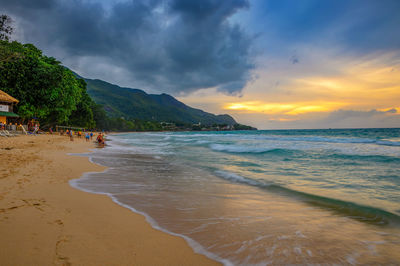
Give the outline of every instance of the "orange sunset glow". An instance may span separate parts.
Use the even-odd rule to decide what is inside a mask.
[[[322,60],[329,68],[328,74],[321,73],[317,66],[312,65],[317,63],[311,60],[312,72],[308,70],[304,72],[300,66],[284,65],[272,70],[267,67],[265,71],[259,71],[258,79],[248,85],[240,96],[224,94],[215,90],[204,90],[200,93],[195,93],[181,97],[182,100],[198,107],[205,106],[198,101],[202,99],[209,106],[213,106],[215,112],[230,114],[237,118],[243,119],[247,122],[258,121],[253,124],[265,129],[269,127],[280,128],[301,124],[303,120],[308,125],[312,126],[313,121],[321,122],[333,114],[352,111],[346,115],[357,114],[358,118],[343,117],[343,120],[357,120],[356,122],[367,126],[382,121],[390,122],[392,126],[396,126],[400,120],[400,60],[392,53],[387,53],[370,56],[366,58],[350,58],[321,55],[314,60]],[[281,72],[280,67],[288,67],[286,72]],[[269,58],[264,61],[267,66]],[[279,83],[275,80],[284,80]],[[348,122],[348,127],[353,123]]]

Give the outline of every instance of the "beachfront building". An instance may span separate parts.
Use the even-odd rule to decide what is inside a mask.
[[[11,122],[10,120],[14,120],[14,119],[19,117],[17,114],[13,113],[13,106],[19,102],[19,101],[1,90],[0,91],[0,123],[5,124],[7,124]]]

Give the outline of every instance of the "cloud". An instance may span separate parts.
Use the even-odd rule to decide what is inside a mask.
[[[390,109],[384,112],[389,113],[396,114],[397,113],[397,109],[393,108]]]
[[[239,11],[250,7],[247,0],[229,0],[225,1],[209,0],[188,1],[178,0],[117,1],[103,5],[101,1],[79,0],[41,0],[37,1],[19,0],[8,1],[0,0],[0,11],[5,12],[14,17],[22,41],[36,44],[47,53],[61,60],[80,74],[95,78],[109,77],[111,82],[161,91],[166,91],[177,94],[190,92],[203,88],[215,87],[220,91],[233,94],[239,93],[251,78],[251,73],[254,67],[251,51],[253,39],[238,25],[233,23],[230,18]],[[129,76],[121,75],[113,78],[109,73],[115,73],[115,67]],[[100,58],[103,66],[97,67]]]
[[[234,118],[242,122],[256,126],[260,129],[284,129],[307,128],[311,129],[322,128],[383,128],[398,127],[400,120],[400,116],[398,112],[394,112],[393,109],[389,111],[381,111],[373,109],[363,111],[357,110],[341,109],[328,113],[309,113],[302,116],[288,117],[277,117],[273,115],[269,115],[257,113],[230,113]]]
[[[340,109],[331,113],[325,118],[321,120],[321,123],[335,127],[341,126],[342,127],[397,127],[400,121],[400,116],[395,108],[391,108],[390,110],[386,111],[381,111],[373,109],[366,111],[344,110]]]
[[[269,51],[276,54],[286,54],[300,45],[329,48],[334,47],[341,49],[341,53],[361,55],[378,51],[398,50],[400,46],[400,37],[398,33],[400,1],[394,0],[377,1],[373,0],[354,0],[350,1],[344,0],[327,1],[313,0],[296,1],[288,0],[272,1],[254,0],[251,7],[252,11],[248,19],[253,26],[254,30],[262,33],[264,43],[268,43]]]
[[[338,110],[333,112],[329,115],[328,120],[333,121],[341,120],[349,118],[355,118],[370,117],[378,114],[382,114],[385,112],[378,112],[378,111],[374,109],[369,111],[363,111],[345,110],[340,109]]]
[[[293,63],[291,64],[296,64],[300,62],[297,56],[295,55],[293,55],[290,59],[290,61]]]

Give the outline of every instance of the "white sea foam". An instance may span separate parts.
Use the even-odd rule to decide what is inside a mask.
[[[328,152],[349,155],[374,156],[374,155],[383,156],[393,156],[398,157],[400,154],[399,146],[395,145],[386,145],[386,147],[377,145],[367,145],[356,143],[341,143],[305,142],[254,142],[245,145],[232,143],[233,144],[210,144],[209,146],[211,150],[219,152],[235,153],[239,153],[259,154],[278,151],[284,152],[295,151],[301,151]]]
[[[116,197],[107,193],[102,193],[108,195],[114,202],[136,213],[143,215],[146,219],[149,224],[154,228],[158,230],[169,234],[172,235],[183,238],[196,253],[202,254],[213,260],[220,262],[224,265],[230,266],[235,264],[230,261],[226,259],[221,258],[215,254],[208,251],[202,246],[197,242],[190,238],[184,235],[175,233],[168,230],[160,226],[159,225],[155,220],[146,213],[137,210],[131,206],[125,204],[120,202]]]
[[[70,185],[75,188],[89,193],[108,195],[113,201],[119,205],[128,209],[145,217],[147,221],[153,228],[171,235],[183,238],[196,253],[202,254],[211,259],[219,262],[224,265],[229,266],[234,265],[230,260],[221,258],[215,254],[208,251],[201,245],[197,242],[190,238],[184,235],[175,233],[168,230],[162,227],[151,217],[146,213],[137,210],[131,206],[120,202],[115,196],[109,193],[98,192],[86,189],[79,187],[76,182],[72,182],[75,180],[71,180]],[[88,176],[93,173],[86,173]]]
[[[274,183],[284,188],[293,188],[301,191],[311,185],[317,191],[328,192],[332,189],[345,187],[344,193],[358,193],[368,199],[367,191],[371,188],[379,192],[379,179],[373,174],[369,175],[369,161],[374,163],[375,157],[362,157],[357,155],[392,155],[400,154],[399,147],[394,139],[381,140],[384,144],[371,139],[355,138],[338,138],[311,136],[268,136],[260,134],[156,133],[116,136],[105,149],[96,149],[94,160],[115,167],[115,171],[110,171],[109,176],[88,175],[89,179],[85,182],[85,175],[79,181],[70,181],[71,185],[87,192],[100,193],[91,190],[98,190],[110,192],[109,196],[117,203],[124,206],[120,201],[136,199],[131,204],[137,208],[152,215],[159,223],[147,215],[136,210],[131,206],[125,206],[133,211],[144,215],[154,228],[182,237],[199,253],[215,251],[217,255],[209,253],[208,257],[218,260],[228,265],[232,263],[245,264],[265,262],[256,248],[267,244],[271,247],[271,242],[287,245],[283,254],[272,248],[264,255],[271,259],[272,254],[278,257],[300,254],[311,261],[314,254],[299,243],[313,239],[315,234],[298,226],[292,231],[284,231],[270,235],[270,231],[260,231],[248,238],[246,242],[236,242],[234,236],[229,244],[216,238],[211,242],[207,235],[215,229],[219,230],[218,238],[230,233],[231,228],[225,225],[244,226],[248,229],[255,228],[269,218],[259,217],[269,212],[256,213],[257,209],[251,200],[245,214],[251,215],[249,220],[236,209],[227,215],[222,212],[212,213],[202,212],[202,217],[195,215],[202,208],[208,208],[202,200],[192,201],[192,196],[204,199],[203,189],[216,205],[221,198],[226,201],[246,199],[247,195],[241,192],[253,191],[250,196],[259,196],[269,192],[281,192]],[[387,164],[384,158],[376,158],[377,163],[383,162],[376,174],[385,174],[390,165],[392,176],[398,177],[395,165],[390,160]],[[178,219],[168,218],[160,218],[156,208],[164,210],[164,206],[171,208],[183,217]],[[242,247],[243,243],[247,244],[248,260],[241,258],[234,252]],[[395,187],[397,180],[386,175],[381,184],[388,187]],[[131,159],[143,161],[143,166],[138,166],[133,172],[129,172],[135,164],[129,164]],[[183,187],[185,192],[197,191],[189,196],[180,198],[179,192]],[[185,230],[178,229],[180,223],[195,225]],[[144,180],[136,177],[133,173],[148,174]],[[364,245],[372,250],[377,243],[370,242]],[[162,155],[175,151],[173,159]],[[129,154],[148,154],[152,156],[128,156]],[[205,178],[204,172],[212,172],[211,178]],[[294,194],[291,200],[301,199],[300,195]],[[251,186],[272,188],[254,190]],[[297,208],[299,213],[312,208]],[[271,215],[272,219],[270,224],[276,223],[276,216]],[[231,194],[223,194],[228,187]],[[146,158],[157,158],[151,166],[152,161]],[[387,190],[383,190],[382,195],[388,196]],[[290,174],[294,172],[299,173],[293,178]],[[96,184],[93,178],[98,178],[100,183]],[[230,181],[223,182],[214,176]],[[185,235],[171,233],[168,229]],[[129,168],[119,170],[120,165]],[[360,174],[371,177],[371,181]],[[289,192],[285,190],[283,194],[289,196]],[[353,173],[351,180],[346,176]],[[203,171],[190,171],[196,168]],[[227,249],[232,243],[238,243]],[[136,195],[129,199],[129,194]],[[121,154],[117,159],[112,157]],[[346,172],[348,166],[352,169]],[[235,194],[235,189],[241,193]],[[235,207],[239,205],[230,204]]]
[[[114,153],[136,154],[158,155],[170,155],[174,153],[168,149],[168,144],[166,143],[155,146],[155,145],[140,146],[136,145],[123,145],[115,143],[113,144],[107,144],[109,145],[107,148],[107,153],[113,152]]]
[[[400,146],[400,142],[396,141],[382,140],[380,140],[376,142],[379,145],[396,146]]]
[[[229,266],[234,265],[230,260],[222,258],[215,254],[210,252],[197,242],[187,236],[180,234],[175,233],[168,230],[162,227],[151,217],[146,213],[137,210],[133,207],[129,205],[123,203],[118,200],[116,196],[110,193],[101,192],[81,187],[78,183],[89,179],[91,175],[101,173],[105,173],[111,169],[109,167],[102,172],[87,172],[82,175],[79,179],[73,179],[69,181],[70,186],[79,190],[90,193],[97,194],[101,194],[109,196],[113,201],[119,205],[144,216],[149,224],[154,228],[160,231],[179,237],[183,238],[196,253],[202,254],[209,258],[219,262],[224,265]],[[92,161],[91,157],[88,158]]]
[[[310,142],[333,143],[342,143],[365,144],[387,145],[390,146],[400,146],[400,141],[397,141],[397,139],[385,140],[381,140],[366,138],[349,137],[347,138],[334,137],[312,136],[287,136],[275,135],[253,134],[245,134],[241,135],[237,134],[215,135],[204,135],[198,134],[200,135],[189,135],[192,136],[199,136],[197,137],[208,136],[223,137],[224,139],[231,138],[238,140],[247,140],[270,141],[298,142]]]
[[[225,171],[218,170],[214,172],[219,176],[227,180],[239,183],[244,183],[249,184],[255,186],[263,185],[262,183],[255,180],[249,179],[241,176],[234,173],[229,172]]]
[[[262,153],[274,150],[277,148],[261,147],[249,146],[239,145],[235,145],[211,144],[210,147],[212,150],[217,151],[221,151],[235,153]]]
[[[199,144],[203,144],[210,143],[213,141],[207,140],[199,140],[195,143]]]

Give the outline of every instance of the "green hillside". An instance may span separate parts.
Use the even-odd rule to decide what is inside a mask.
[[[13,111],[19,115],[18,123],[24,123],[33,118],[39,121],[42,128],[49,128],[57,125],[68,126],[76,126],[88,128],[115,131],[148,131],[171,130],[191,130],[248,129],[252,128],[237,124],[233,118],[228,115],[216,115],[192,108],[180,102],[170,95],[164,94],[158,95],[148,94],[141,90],[124,88],[99,80],[83,79],[71,71],[54,58],[45,56],[41,50],[30,44],[22,44],[16,41],[10,42],[0,39],[0,89],[18,99],[19,103],[15,106]],[[233,127],[219,127],[213,124],[225,124]],[[174,126],[159,122],[173,122]],[[194,125],[200,122],[202,126]]]
[[[172,122],[194,124],[199,122],[204,125],[219,124],[224,124],[233,125],[237,123],[230,115],[215,115],[198,109],[192,108],[177,100],[173,97],[167,94],[156,95],[147,93],[138,89],[123,88],[97,79],[85,79],[87,86],[87,92],[97,104],[101,104],[109,115],[113,117],[123,117],[126,119],[135,119],[148,120],[162,122]]]

